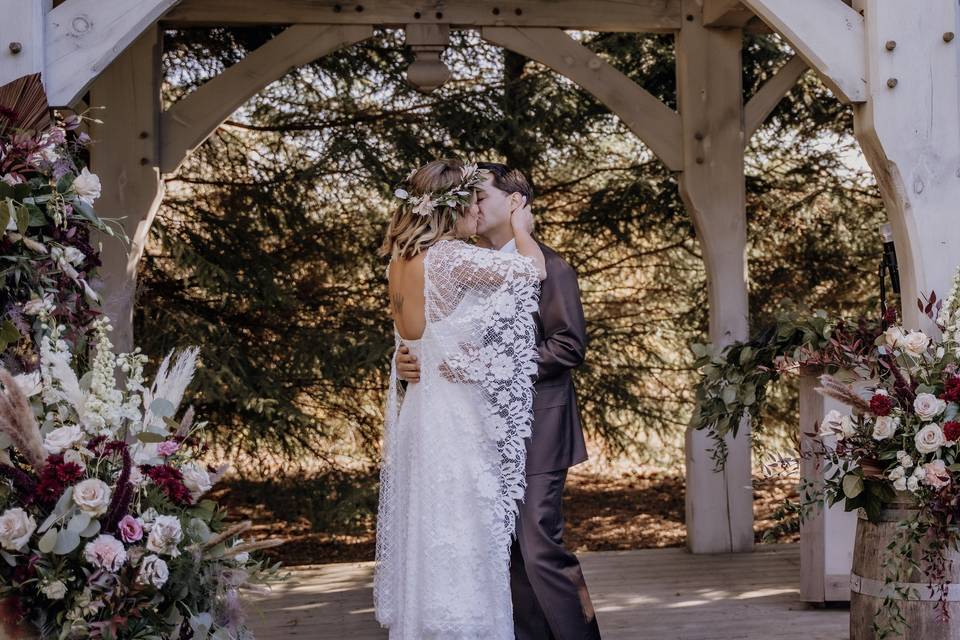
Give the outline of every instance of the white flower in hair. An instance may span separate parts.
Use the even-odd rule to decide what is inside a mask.
[[[432,215],[435,207],[435,202],[431,199],[430,194],[424,194],[416,198],[411,201],[413,205],[413,212],[418,215],[423,216],[427,216]]]
[[[409,193],[403,189],[399,188],[395,190],[394,194],[398,199],[405,200],[409,198]]]

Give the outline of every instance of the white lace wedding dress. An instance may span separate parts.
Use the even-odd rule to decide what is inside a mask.
[[[540,285],[532,260],[523,256],[482,249],[451,239],[429,247],[424,260],[426,328],[420,341],[404,340],[421,363],[420,383],[409,385],[404,395],[398,390],[394,356],[386,414],[378,518],[374,598],[377,621],[389,629],[390,640],[514,640],[509,577],[509,553],[518,505],[525,488],[525,437],[529,436],[532,417],[532,377],[537,371],[533,317]]]

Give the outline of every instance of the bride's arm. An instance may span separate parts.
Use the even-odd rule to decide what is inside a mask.
[[[532,213],[528,204],[514,211],[511,215],[511,220],[518,253],[533,260],[538,273],[539,280],[543,281],[547,277],[545,265],[545,259],[542,251],[537,243],[532,237],[533,223]]]

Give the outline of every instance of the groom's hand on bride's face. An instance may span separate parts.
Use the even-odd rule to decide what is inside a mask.
[[[397,361],[397,372],[399,377],[409,383],[416,383],[420,381],[420,366],[415,355],[411,355],[407,346],[401,346],[398,352]]]

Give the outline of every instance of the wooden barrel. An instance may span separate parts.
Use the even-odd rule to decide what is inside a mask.
[[[902,637],[906,640],[960,640],[960,554],[950,554],[953,561],[952,572],[947,577],[951,584],[947,590],[949,621],[941,622],[934,606],[939,599],[939,591],[932,593],[922,572],[917,570],[905,581],[897,584],[902,587],[909,586],[915,590],[910,599],[904,599],[893,591],[893,585],[884,585],[884,560],[888,553],[886,547],[895,536],[897,523],[916,511],[912,495],[906,492],[899,492],[896,501],[889,504],[881,513],[881,521],[871,524],[862,511],[858,520],[851,577],[850,640],[874,640],[877,636],[872,627],[876,615],[886,595],[901,600],[900,609],[909,626]]]

